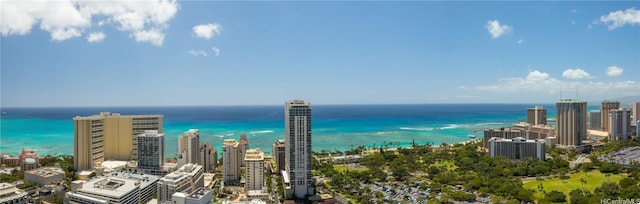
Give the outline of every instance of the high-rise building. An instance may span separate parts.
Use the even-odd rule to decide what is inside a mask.
[[[223,143],[222,152],[223,150],[223,180],[227,183],[232,183],[240,181],[240,165],[241,161],[240,157],[239,144],[237,140],[233,139],[225,139]]]
[[[277,169],[273,172],[279,172],[283,170],[285,170],[285,147],[286,147],[284,139],[277,139],[272,146],[272,156],[275,160],[276,166]]]
[[[200,161],[199,164],[203,166],[205,172],[215,172],[215,170],[217,166],[217,151],[207,142],[205,142],[200,145],[199,152],[199,157]]]
[[[567,148],[580,146],[583,139],[586,139],[587,131],[586,122],[586,118],[587,102],[585,101],[567,99],[565,100],[561,100],[556,103],[557,123],[557,143],[562,147]]]
[[[246,134],[245,135],[244,133],[240,135],[241,138],[239,142],[239,154],[240,152],[239,156],[241,159],[241,167],[245,167],[245,162],[244,160],[247,149],[248,151],[249,145],[249,143]]]
[[[172,201],[172,195],[177,192],[181,192],[189,194],[195,191],[200,188],[204,187],[204,175],[203,166],[196,164],[189,163],[184,165],[178,170],[168,174],[161,178],[158,182],[157,195],[158,199],[158,203],[162,203],[166,201]]]
[[[264,153],[259,150],[261,149],[251,149],[246,151],[245,158],[246,167],[245,168],[246,181],[245,184],[245,191],[247,192],[253,190],[261,190],[264,185]]]
[[[627,109],[621,108],[610,110],[608,115],[609,119],[609,126],[610,130],[609,131],[610,141],[615,141],[631,139],[631,110]]]
[[[98,115],[82,117],[78,116],[74,117],[74,167],[78,170],[85,170],[100,166],[100,163],[106,160],[118,160],[122,161],[137,160],[137,139],[136,135],[142,134],[146,130],[156,130],[160,133],[163,133],[162,125],[163,115],[121,115],[116,113],[102,112]]]
[[[309,103],[301,100],[294,100],[285,103],[285,148],[286,152],[285,157],[285,163],[293,191],[293,195],[298,198],[303,198],[309,195],[315,195],[315,188],[312,180],[312,176],[311,172],[312,168],[311,158],[312,138],[312,115],[311,108]]]
[[[159,170],[163,166],[164,162],[164,153],[165,147],[164,138],[164,134],[160,133],[156,130],[146,130],[145,132],[137,136],[138,138],[137,148],[138,156],[138,163],[137,168],[142,169],[152,169]]]
[[[536,106],[533,108],[528,108],[527,111],[527,123],[534,125],[544,124],[545,126],[547,123],[547,110],[542,106]]]
[[[599,110],[593,110],[589,112],[589,129],[592,130],[601,130],[602,128],[601,121],[602,123],[601,116],[601,111]]]
[[[199,129],[190,129],[179,136],[178,141],[178,147],[179,157],[182,157],[184,163],[195,163],[193,164],[199,163],[198,155],[199,153]]]
[[[601,119],[602,131],[607,132],[611,131],[610,130],[609,125],[609,119],[608,115],[610,110],[612,110],[620,108],[620,102],[616,101],[612,101],[606,100],[601,103]]]
[[[112,172],[112,173],[102,176],[95,177],[87,181],[74,181],[71,192],[67,192],[65,195],[65,203],[74,204],[85,204],[90,203],[94,204],[101,203],[127,204],[136,203],[146,203],[151,200],[156,190],[159,177],[154,175],[123,172]]]
[[[511,139],[513,138],[520,137],[527,138],[527,133],[525,130],[512,128],[502,128],[498,129],[488,129],[484,130],[483,143],[485,148],[488,148],[489,142],[488,144],[489,139],[495,137],[507,139]]]
[[[640,101],[638,102],[633,103],[632,108],[633,113],[631,114],[633,114],[632,119],[633,121],[637,121],[640,120]]]
[[[519,137],[511,139],[507,139],[499,138],[494,137],[494,138],[489,139],[489,153],[490,157],[503,156],[515,160],[517,160],[528,157],[534,157],[540,160],[545,161],[545,142],[542,140],[526,140],[525,138]]]

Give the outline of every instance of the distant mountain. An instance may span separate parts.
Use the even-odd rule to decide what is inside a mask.
[[[636,96],[628,96],[615,99],[621,103],[621,105],[626,105],[637,102],[640,102],[640,95]]]

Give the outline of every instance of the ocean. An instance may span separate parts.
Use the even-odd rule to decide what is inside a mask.
[[[164,127],[167,157],[174,157],[177,150],[177,136],[190,129],[199,129],[201,142],[207,141],[220,152],[223,139],[239,139],[242,132],[248,136],[249,148],[259,148],[270,155],[272,142],[284,137],[284,105],[274,106],[209,106],[187,107],[92,107],[70,108],[1,108],[0,127],[0,152],[17,155],[22,148],[36,149],[39,155],[73,154],[73,116],[95,115],[104,112],[120,113],[124,115],[137,114],[164,114]],[[403,146],[408,146],[413,142],[420,144],[430,143],[436,145],[444,143],[450,144],[464,141],[473,140],[468,135],[474,135],[478,138],[482,137],[484,129],[504,127],[526,120],[526,108],[535,106],[531,104],[430,104],[408,105],[312,105],[312,147],[314,151],[327,150],[344,150],[363,145],[370,147],[374,145],[381,146],[385,143],[393,142]],[[555,116],[555,104],[546,104],[548,117]]]

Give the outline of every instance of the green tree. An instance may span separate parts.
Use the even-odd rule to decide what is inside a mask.
[[[552,202],[558,203],[561,202],[566,202],[566,195],[563,193],[559,191],[554,190],[550,192],[545,194],[545,198]]]
[[[638,184],[637,183],[636,181],[632,179],[627,177],[628,178],[623,178],[623,179],[619,181],[619,185],[621,188],[625,188],[629,186],[633,186]]]
[[[569,193],[570,199],[570,203],[575,204],[588,204],[589,199],[590,195],[589,191],[584,190],[580,189],[574,189]]]
[[[636,199],[640,198],[640,187],[637,186],[637,185],[633,185],[631,186],[627,186],[627,187],[622,189],[620,193],[620,198],[623,199]]]
[[[594,192],[597,195],[601,195],[609,199],[617,199],[620,194],[620,188],[618,185],[618,184],[611,182],[606,182],[601,185],[601,186],[596,188]]]

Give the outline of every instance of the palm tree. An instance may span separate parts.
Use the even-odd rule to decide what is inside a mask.
[[[580,182],[582,183],[582,187],[584,190],[584,186],[587,182],[584,178],[580,178]]]

